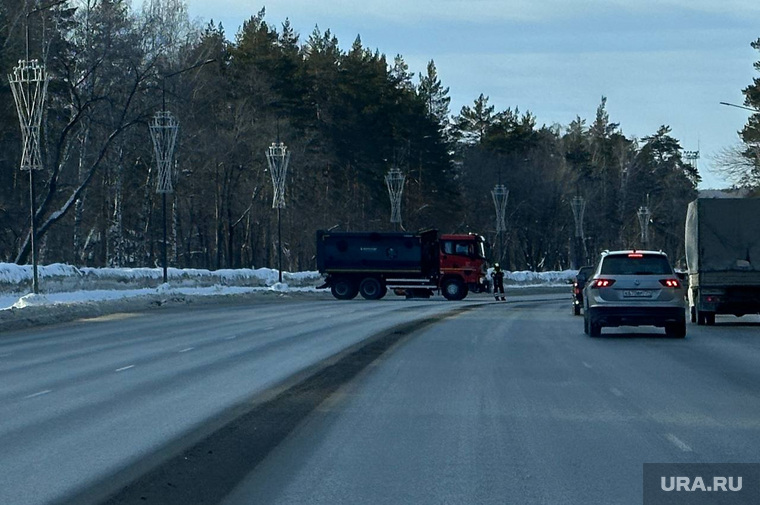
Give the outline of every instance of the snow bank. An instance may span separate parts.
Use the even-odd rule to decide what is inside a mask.
[[[214,271],[198,269],[168,269],[168,283],[163,283],[162,268],[78,268],[64,263],[39,266],[40,287],[43,294],[37,295],[26,294],[32,290],[32,266],[0,263],[0,310],[12,308],[16,309],[51,304],[72,304],[113,300],[160,295],[164,297],[189,295],[202,296],[215,296],[259,292],[281,293],[296,292],[314,292],[323,281],[323,276],[317,272],[283,272],[283,282],[279,282],[278,270],[264,268],[254,269],[227,269]],[[574,269],[558,272],[505,272],[505,285],[510,287],[551,286],[565,285],[575,274]]]
[[[144,288],[156,288],[163,283],[163,273],[161,268],[98,268],[84,267],[80,268],[63,264],[39,265],[38,273],[42,290],[46,293],[55,293],[85,290],[120,290]],[[253,269],[226,269],[213,271],[198,269],[184,269],[168,268],[167,273],[168,281],[171,287],[195,287],[228,286],[269,288],[278,282],[278,270],[265,268]],[[0,293],[28,293],[32,287],[32,266],[0,263]],[[312,287],[323,283],[323,277],[317,272],[283,272],[283,280],[288,286],[301,287]]]
[[[504,285],[528,285],[532,286],[539,285],[565,285],[575,277],[577,270],[566,270],[562,271],[535,272],[529,271],[515,271],[513,272],[505,271]]]

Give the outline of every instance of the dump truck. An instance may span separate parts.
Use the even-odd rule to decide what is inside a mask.
[[[685,232],[685,247],[689,283],[688,296],[692,322],[702,325],[714,325],[716,314],[732,314],[739,317],[743,315],[760,313],[760,198],[699,198],[688,205]]]
[[[476,234],[440,234],[436,229],[415,233],[393,232],[335,232],[320,230],[317,234],[317,265],[319,272],[327,277],[322,287],[329,287],[334,297],[343,300],[353,299],[359,293],[364,299],[374,300],[382,298],[391,289],[395,294],[410,297],[428,297],[439,291],[447,300],[462,300],[470,292],[487,291],[484,238]]]

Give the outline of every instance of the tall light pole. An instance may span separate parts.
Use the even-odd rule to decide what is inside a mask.
[[[15,103],[20,125],[22,137],[22,155],[20,165],[20,170],[29,172],[30,228],[30,245],[33,269],[32,282],[33,294],[39,294],[38,257],[36,235],[36,199],[34,183],[34,172],[43,168],[40,144],[40,133],[43,111],[43,107],[47,92],[48,80],[45,70],[45,66],[36,60],[30,60],[29,55],[30,38],[29,31],[29,19],[32,14],[40,12],[62,4],[66,0],[61,0],[31,10],[26,14],[25,33],[25,60],[20,60],[8,77]]]
[[[156,112],[150,126],[150,132],[154,147],[158,174],[156,192],[162,195],[162,214],[163,228],[162,255],[163,283],[168,283],[167,246],[166,195],[173,192],[173,158],[179,126],[178,122],[171,112],[166,110],[166,79],[200,67],[215,61],[215,59],[209,59],[186,68],[162,76],[162,106],[161,111]]]
[[[641,230],[641,236],[642,248],[648,247],[649,241],[649,224],[651,217],[651,212],[649,206],[649,197],[647,194],[647,205],[639,208],[637,215],[639,222]]]
[[[401,216],[401,200],[403,193],[405,178],[405,176],[398,167],[392,167],[385,176],[385,182],[388,190],[391,206],[391,216],[390,221],[397,231],[402,221]]]
[[[726,102],[718,102],[722,105],[741,109],[745,110],[750,111],[756,114],[760,114],[760,109],[744,106]],[[755,151],[755,158],[754,162],[756,166],[760,165],[760,144],[756,143],[744,142]]]
[[[272,208],[277,208],[278,234],[278,280],[282,284],[282,253],[281,230],[281,209],[285,208],[285,200],[286,176],[290,157],[290,153],[284,143],[280,142],[278,130],[277,142],[272,143],[268,149],[266,155],[273,184],[273,199]]]
[[[700,157],[700,152],[699,150],[693,151],[688,151],[688,150],[683,152],[683,156],[689,163],[691,165],[695,168],[697,168],[697,161]]]
[[[497,184],[491,192],[496,212],[496,228],[497,240],[499,244],[499,252],[498,256],[499,262],[503,262],[504,250],[503,235],[506,230],[506,209],[509,193],[504,184]]]
[[[578,269],[582,266],[579,260],[582,255],[582,262],[586,261],[584,233],[583,226],[586,203],[585,199],[578,195],[571,202],[571,208],[572,208],[575,225],[575,257],[574,259],[575,263],[574,268]]]

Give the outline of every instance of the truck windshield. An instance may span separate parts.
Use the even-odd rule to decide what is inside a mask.
[[[485,256],[484,244],[480,241],[444,241],[442,244],[442,250],[444,254],[449,254],[480,258],[484,260]]]

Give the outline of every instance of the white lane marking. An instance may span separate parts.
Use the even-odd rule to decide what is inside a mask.
[[[178,353],[183,353],[188,352],[194,349],[196,347],[189,347],[182,350],[178,351]]]
[[[10,353],[0,354],[0,358],[2,358],[7,357],[12,355],[13,354],[12,352]]]
[[[623,395],[623,393],[618,389],[614,387],[611,387],[610,390],[614,395],[618,397],[622,397]]]
[[[677,447],[681,450],[685,452],[691,452],[692,448],[674,435],[669,433],[670,434],[666,434],[666,438]]]
[[[232,340],[238,337],[236,336],[238,335],[231,335],[233,336],[225,337],[224,340]]]
[[[44,390],[39,392],[25,396],[24,399],[28,399],[47,394],[53,391],[51,390]]]
[[[127,370],[135,367],[135,365],[130,365],[128,366],[122,367],[115,370],[115,372],[119,372]]]
[[[593,368],[592,367],[590,364],[584,361],[582,363],[584,367],[588,368],[589,369]]]
[[[270,331],[276,329],[276,327],[274,326],[270,326],[272,327],[268,327],[263,330],[265,331]]]

